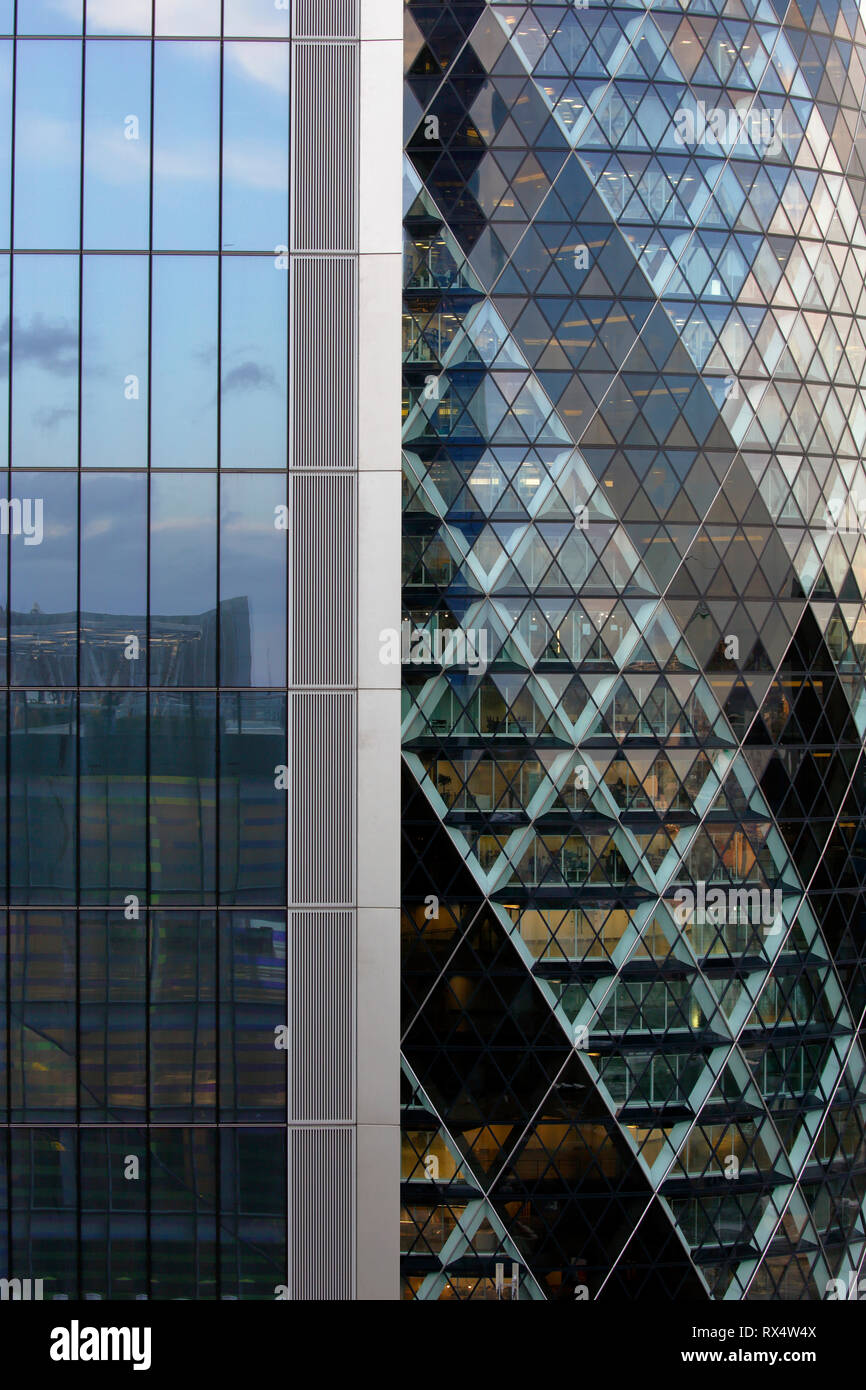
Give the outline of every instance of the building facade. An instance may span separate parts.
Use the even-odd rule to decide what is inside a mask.
[[[41,1282],[45,1299],[379,1299],[397,1296],[399,671],[379,662],[378,630],[399,623],[400,4],[381,0],[22,0],[0,2],[0,291],[2,338],[0,695],[2,944],[0,951],[0,1276]]]
[[[851,0],[656,0],[652,3],[407,2],[405,13],[404,518],[403,1297],[422,1299],[820,1299],[861,1268],[864,1252],[864,798],[866,519],[864,22]]]

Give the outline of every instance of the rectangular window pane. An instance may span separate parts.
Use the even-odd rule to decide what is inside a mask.
[[[288,243],[289,131],[289,95],[290,45],[243,42],[225,44],[223,108],[223,249],[269,251]]]
[[[220,1117],[222,1121],[238,1122],[273,1117],[275,1110],[285,1115],[287,1050],[275,1048],[276,1030],[287,1023],[286,970],[286,913],[220,912]]]
[[[19,685],[46,686],[68,686],[76,684],[78,631],[76,602],[77,578],[78,480],[76,474],[13,472],[13,494],[10,502],[12,682]]]
[[[219,45],[214,43],[158,43],[155,55],[154,129],[154,248],[160,250],[215,250],[218,244],[219,116],[220,81]]]
[[[113,1128],[79,1132],[82,1216],[81,1227],[81,1296],[85,1299],[127,1300],[147,1297],[147,1187],[148,1143],[146,1130]],[[140,1177],[135,1181],[126,1177],[129,1158],[138,1158]]]
[[[287,529],[282,525],[286,503],[285,475],[265,474],[224,474],[221,479],[220,573],[220,684],[231,686],[278,686],[286,684],[286,611]]]
[[[147,670],[147,477],[142,474],[85,474],[81,475],[81,552],[80,679],[82,685],[116,687],[145,685]]]
[[[10,695],[9,783],[10,901],[20,904],[75,904],[77,835],[76,814],[76,695],[65,692],[26,691]]]
[[[154,468],[216,468],[216,404],[218,373],[218,274],[216,257],[157,257],[153,264],[153,300],[151,462]]]
[[[86,256],[83,263],[82,408],[82,466],[97,468],[122,467],[147,467],[147,443],[148,297],[149,293],[148,259],[144,256]]]
[[[150,181],[150,44],[99,41],[86,44],[84,175],[84,247],[103,249],[148,249]]]
[[[15,468],[77,467],[78,456],[78,356],[79,266],[77,256],[17,256],[13,258],[12,463]]]
[[[287,408],[288,276],[274,268],[274,258],[232,257],[223,261],[222,298],[221,465],[226,468],[287,468]]]
[[[81,46],[77,41],[25,40],[18,42],[15,125],[15,245],[19,248],[66,249],[79,246],[81,79]]]
[[[214,686],[216,678],[216,547],[217,531],[215,474],[153,474],[151,481],[151,583],[150,680],[152,685],[179,686]]]
[[[216,1067],[216,924],[212,912],[151,913],[150,998],[150,1065],[151,1113],[153,1120],[202,1121],[214,1119]]]
[[[80,1050],[81,1054],[79,1099],[83,1121],[94,1122],[146,1119],[145,1001],[146,997],[146,914],[142,912],[138,921],[130,921],[119,912],[82,912],[79,917],[80,949]],[[124,1182],[125,1189],[140,1185],[133,1182]]]
[[[147,884],[146,857],[147,833],[146,731],[146,698],[144,694],[81,692],[79,716],[80,742],[79,752],[80,770],[79,804],[80,822],[80,902],[106,905],[123,903],[128,895],[145,896]]]
[[[215,901],[216,877],[216,699],[214,695],[188,692],[168,692],[151,695],[150,732],[150,807],[149,820],[152,903],[160,905],[211,904]]]
[[[220,899],[223,904],[277,904],[286,902],[287,793],[284,785],[277,786],[279,768],[288,762],[285,695],[244,694],[222,695],[220,702]]]

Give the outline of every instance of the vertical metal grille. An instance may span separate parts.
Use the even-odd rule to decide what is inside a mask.
[[[294,535],[292,602],[292,683],[297,686],[312,685],[322,686],[351,685],[355,678],[356,534],[356,485],[354,476],[331,475],[296,476],[292,482]]]
[[[293,307],[294,363],[292,405],[292,461],[294,468],[353,468],[356,464],[356,398],[357,386],[355,356],[357,309],[357,272],[355,260],[295,258],[293,268]]]
[[[295,1130],[292,1135],[292,1232],[291,1236],[292,1272],[292,1297],[296,1300],[348,1300],[354,1294],[354,1130],[332,1128]]]
[[[354,1119],[355,973],[356,938],[354,914],[343,912],[292,914],[292,1013],[291,1120],[298,1122],[350,1122]]]
[[[296,0],[294,31],[296,38],[350,38],[357,36],[357,0]]]
[[[298,44],[294,46],[294,249],[301,251],[352,251],[355,247],[356,200],[355,195],[357,46],[341,44]]]
[[[292,698],[292,817],[291,838],[292,900],[296,905],[351,906],[354,900],[356,813],[356,699],[354,694],[295,694]]]

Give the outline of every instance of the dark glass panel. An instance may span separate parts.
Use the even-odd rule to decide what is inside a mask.
[[[221,1296],[225,1298],[273,1300],[278,1289],[287,1285],[286,1132],[273,1129],[222,1130],[220,1134],[220,1256]]]
[[[151,696],[150,744],[150,803],[149,816],[151,880],[151,900],[154,905],[214,903],[216,887],[216,697],[208,694],[168,692]]]
[[[222,695],[220,703],[220,858],[219,881],[221,904],[256,903],[262,905],[286,903],[287,792],[280,769],[287,765],[286,697],[279,695],[247,694]]]
[[[9,783],[10,901],[19,904],[74,904],[76,883],[76,695],[65,692],[27,691],[10,695]]]
[[[82,1122],[93,1123],[136,1121],[146,1119],[146,914],[139,909],[137,920],[128,908],[123,912],[81,912],[79,919],[80,1004],[79,1025],[80,1076],[79,1101]]]
[[[74,1299],[78,1296],[78,1269],[70,1253],[76,1249],[78,1185],[76,1135],[73,1129],[21,1128],[11,1131],[9,1138],[11,1150],[10,1174],[11,1218],[12,1233],[9,1270],[12,1277],[44,1280],[43,1297]]]
[[[29,912],[13,911],[9,913],[9,976],[11,1045],[10,1068],[10,1111],[13,1121],[73,1121],[76,1117],[77,1064],[76,983],[76,920],[74,912]]]
[[[171,1129],[151,1130],[151,1297],[155,1299],[214,1299],[217,1291],[217,1131],[213,1129]]]
[[[114,1128],[80,1132],[81,1238],[81,1292],[85,1299],[122,1300],[147,1298],[147,1201],[149,1152],[147,1130]]]
[[[273,1118],[275,1111],[285,1113],[287,1050],[276,1046],[278,1028],[285,1027],[287,1020],[286,940],[287,924],[286,913],[222,912],[220,916],[220,1120],[244,1122]]]
[[[81,693],[79,706],[80,828],[79,902],[121,906],[128,895],[145,896],[147,884],[147,763],[147,706],[145,694]]]

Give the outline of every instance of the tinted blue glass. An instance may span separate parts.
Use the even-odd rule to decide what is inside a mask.
[[[142,256],[86,256],[83,263],[82,398],[82,466],[87,467],[144,467],[147,463],[148,296],[149,292],[148,257]]]
[[[288,276],[274,268],[274,258],[233,257],[223,261],[222,300],[222,382],[221,461],[223,467],[286,468],[288,313]]]
[[[216,559],[216,479],[214,475],[164,474],[151,477],[151,583],[150,680],[153,685],[212,686],[216,678],[216,612],[217,590]]]
[[[223,94],[223,249],[270,251],[288,241],[289,121],[290,49],[288,44],[226,43]]]
[[[216,467],[217,328],[218,324],[217,259],[209,257],[158,257],[153,264],[151,465],[155,468],[175,467],[191,468]]]
[[[79,708],[80,902],[106,905],[123,903],[129,894],[144,896],[147,887],[146,846],[147,790],[146,773],[146,695],[117,692],[81,693]]]
[[[150,161],[150,44],[100,41],[86,44],[84,155],[84,247],[102,249],[147,249],[149,233]]]
[[[9,321],[11,256],[0,254],[0,467],[8,467],[8,456],[9,440],[8,436],[9,416]]]
[[[152,0],[124,0],[122,5],[115,0],[88,0],[87,6],[86,29],[88,34],[111,34],[144,35],[150,34],[152,23]]]
[[[13,257],[14,301],[12,363],[12,399],[13,407],[12,460],[14,468],[53,467],[76,467],[78,454],[78,321],[79,275],[77,256],[20,256]]]
[[[76,817],[76,695],[63,691],[26,691],[10,695],[9,789],[10,845],[10,902],[21,904],[71,904],[75,903],[77,834]]]
[[[146,1118],[146,915],[143,911],[138,921],[129,921],[123,912],[90,912],[79,914],[79,989],[80,1103],[83,1119],[89,1122]],[[118,1191],[118,1206],[123,1205],[142,1184],[134,1181],[123,1181],[123,1192]]]
[[[279,5],[272,0],[224,0],[224,33],[228,37],[288,38],[290,33],[289,3],[285,0]]]
[[[12,58],[13,44],[9,41],[2,41],[0,45],[0,247],[10,247],[11,160],[12,74]]]
[[[17,685],[67,686],[76,684],[77,614],[76,610],[78,485],[75,474],[17,472],[12,474],[13,488],[9,503],[11,559],[11,680]]]
[[[15,120],[15,245],[19,248],[63,249],[78,247],[80,234],[79,219],[81,141],[81,44],[69,40],[49,41],[25,40],[18,42]]]
[[[151,901],[157,905],[214,903],[216,883],[216,699],[215,695],[168,691],[151,695],[150,740],[150,811]]]
[[[81,34],[83,0],[23,0],[18,6],[17,28],[19,35],[62,34]]]
[[[161,35],[198,36],[218,36],[220,32],[221,6],[220,0],[156,0],[156,34]]]
[[[280,525],[286,504],[285,476],[250,474],[224,474],[221,481],[220,567],[220,684],[234,686],[277,686],[285,684],[286,658],[286,595],[287,531]]]
[[[216,923],[214,913],[174,912],[151,914],[150,999],[150,1093],[151,1116],[155,1120],[212,1120],[216,1097]]]
[[[147,477],[139,474],[83,474],[81,482],[80,614],[80,680],[83,685],[112,686],[138,686],[147,683]]]
[[[153,234],[155,250],[215,250],[218,244],[219,122],[219,45],[215,43],[161,43],[156,46],[154,112],[154,187]]]
[[[284,786],[276,787],[277,770],[288,763],[285,695],[225,694],[220,699],[220,902],[225,905],[257,904],[266,905],[286,902],[285,849],[287,829],[287,794]]]

